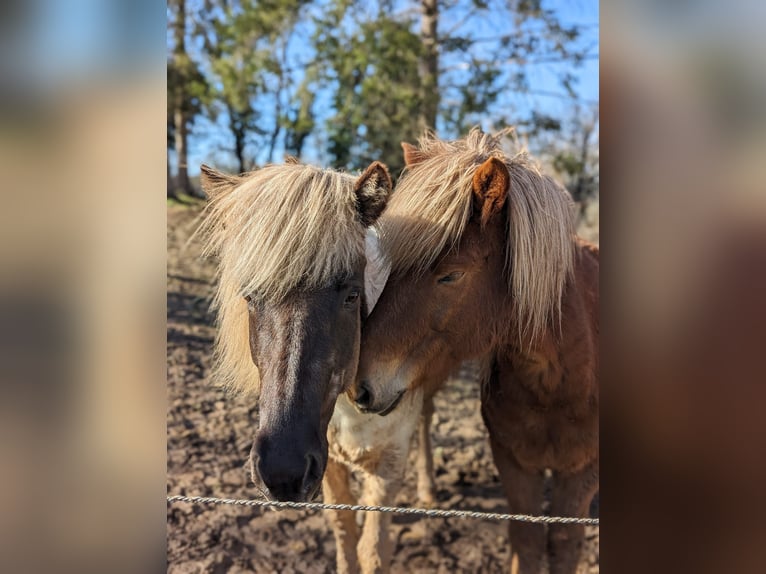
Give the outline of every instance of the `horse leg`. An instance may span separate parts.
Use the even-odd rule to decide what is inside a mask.
[[[389,532],[391,517],[390,513],[368,512],[365,516],[361,537],[357,548],[362,574],[377,574],[384,573],[389,571],[393,547]],[[362,505],[391,506],[397,493],[401,486],[407,453],[406,448],[401,455],[398,449],[393,449],[389,447],[389,451],[381,453],[380,462],[364,473],[363,484]]]
[[[598,489],[598,468],[596,463],[573,475],[560,475],[554,472],[551,505],[551,513],[555,516],[565,516],[588,517],[590,504]],[[573,525],[553,524],[549,526],[548,545],[549,567],[550,574],[574,574],[578,569],[586,528],[582,525]]]
[[[434,480],[433,459],[430,432],[432,418],[434,411],[433,396],[429,396],[424,399],[422,414],[419,421],[418,433],[417,470],[417,488],[418,498],[425,507],[430,507],[434,506],[436,489]]]
[[[341,574],[353,574],[359,572],[356,550],[359,537],[359,531],[353,511],[341,511],[327,510],[325,513],[333,531],[336,542],[337,572]],[[356,504],[350,489],[350,472],[348,467],[331,456],[328,459],[325,474],[323,480],[323,489],[324,501],[329,504]]]
[[[542,473],[527,472],[519,466],[514,456],[490,438],[494,461],[499,473],[501,482],[507,498],[510,512],[517,514],[539,515],[544,498],[544,477]],[[546,548],[545,525],[511,521],[509,525],[509,538],[511,545],[511,574],[539,574]]]

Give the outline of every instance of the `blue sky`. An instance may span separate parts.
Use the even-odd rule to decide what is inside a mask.
[[[561,117],[573,106],[571,101],[561,95],[565,94],[558,81],[558,72],[569,68],[577,78],[573,89],[584,104],[598,102],[598,58],[586,60],[577,70],[566,64],[538,64],[527,67],[530,86],[530,94],[517,94],[506,90],[499,99],[498,106],[509,122],[513,123],[515,117],[523,117],[533,110]],[[231,139],[224,126],[225,116],[221,115],[216,124],[202,118],[196,125],[189,152],[189,172],[193,175],[198,173],[200,164],[204,162],[226,169],[235,166],[233,156],[227,149],[232,147]],[[579,24],[585,26],[579,42],[588,47],[588,54],[597,55],[599,49],[598,4],[596,0],[560,0],[551,2],[543,2],[543,7],[554,9],[563,25]],[[500,20],[489,14],[469,19],[459,32],[467,35],[481,37],[499,36],[508,28]],[[306,13],[301,26],[290,46],[289,58],[294,68],[310,58],[307,39],[312,33],[310,14]],[[323,130],[319,129],[309,139],[304,150],[304,160],[324,165],[329,161],[321,137]],[[451,29],[471,5],[470,1],[459,2],[446,17],[443,13],[439,23],[439,32]],[[316,94],[315,110],[318,124],[332,115],[329,91],[324,92],[320,89]],[[409,0],[394,0],[394,12],[413,8],[414,3]],[[251,146],[249,150],[259,164],[266,162],[265,152],[258,153]],[[459,64],[454,58],[442,58],[440,66]],[[265,115],[262,119],[267,130],[274,119]],[[281,158],[283,152],[278,148],[276,158]],[[321,10],[321,2],[318,7],[314,6],[308,10]],[[482,125],[486,129],[491,129],[492,125]],[[486,58],[490,54],[481,54]]]

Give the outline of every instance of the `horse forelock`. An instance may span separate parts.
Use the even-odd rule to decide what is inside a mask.
[[[219,280],[214,302],[217,318],[214,375],[216,382],[236,392],[257,392],[259,388],[259,373],[251,358],[249,343],[248,310],[244,295],[253,295],[269,300],[280,301],[293,290],[320,288],[351,272],[365,252],[365,230],[357,211],[353,175],[299,164],[290,163],[283,165],[269,165],[246,176],[232,189],[215,196],[208,205],[199,231],[205,243],[205,254],[219,256]]]
[[[365,231],[356,208],[357,200],[354,191],[355,178],[347,174],[300,164],[268,165],[246,177],[235,189],[212,200],[202,227],[206,235],[206,254],[217,254],[220,259],[220,267],[240,284],[242,295],[256,293],[261,297],[279,299],[298,286],[309,289],[325,285],[338,275],[351,271],[359,257],[363,256]]]
[[[501,147],[503,132],[491,136],[474,127],[465,138],[446,142],[429,133],[419,140],[419,161],[406,169],[379,222],[383,253],[395,274],[422,273],[434,264],[439,255],[458,244],[472,215],[472,181],[477,168],[492,156],[504,161],[511,177],[507,205],[506,275],[510,292],[514,300],[515,324],[521,338],[528,340],[541,334],[560,313],[562,293],[573,266],[575,229],[573,203],[565,189],[540,171],[538,166],[523,148],[508,157]]]

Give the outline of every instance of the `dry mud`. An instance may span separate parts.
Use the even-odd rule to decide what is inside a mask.
[[[209,384],[208,373],[214,332],[208,306],[213,290],[215,269],[211,261],[201,260],[198,244],[186,244],[199,209],[172,205],[168,210],[167,483],[168,493],[236,498],[255,498],[245,467],[258,417],[257,406],[243,399],[230,398]],[[167,569],[173,573],[236,573],[240,572],[327,573],[335,572],[335,542],[322,513],[176,503],[167,506]],[[452,379],[436,398],[437,409],[432,430],[439,507],[499,512],[507,511],[479,412],[478,386],[471,381]],[[395,547],[392,573],[434,572],[439,573],[507,572],[510,566],[506,524],[463,519],[420,519],[408,516],[394,516],[391,534]],[[598,572],[598,528],[588,528],[582,568],[586,573]],[[414,463],[408,467],[405,484],[395,503],[410,507],[416,503]],[[598,515],[597,501],[591,514]]]

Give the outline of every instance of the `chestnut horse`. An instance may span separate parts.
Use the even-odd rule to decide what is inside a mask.
[[[259,396],[260,421],[250,458],[252,480],[269,499],[304,501],[314,499],[321,480],[325,502],[351,504],[358,502],[351,489],[351,470],[361,471],[363,480],[361,502],[371,505],[390,505],[402,482],[411,440],[424,405],[421,391],[412,392],[389,417],[360,413],[345,394],[355,378],[360,344],[360,326],[384,286],[388,272],[377,251],[377,236],[371,228],[385,206],[392,186],[384,165],[375,162],[358,178],[291,162],[283,166],[271,165],[243,177],[228,176],[202,166],[201,182],[211,200],[201,230],[206,234],[207,252],[218,254],[220,278],[216,298],[217,324],[214,378],[228,389]],[[326,512],[337,541],[337,572],[386,572],[392,555],[389,534],[390,514],[368,513],[361,534],[354,512]],[[423,502],[432,502],[434,489],[429,441],[420,440],[418,491]],[[421,424],[421,436],[428,436],[429,416]]]
[[[562,516],[586,516],[598,486],[598,249],[575,237],[572,199],[562,187],[540,172],[524,151],[508,158],[501,150],[499,138],[474,129],[463,139],[447,142],[428,135],[419,141],[419,149],[404,143],[406,169],[380,222],[382,256],[392,265],[391,276],[364,326],[357,383],[352,391],[358,406],[366,411],[385,413],[407,394],[422,390],[429,395],[462,360],[480,359],[483,374],[481,407],[496,465],[512,513],[541,514],[546,470],[552,471],[550,513]],[[511,522],[512,572],[538,573],[546,556],[551,574],[576,572],[585,529],[577,525],[543,525]]]

